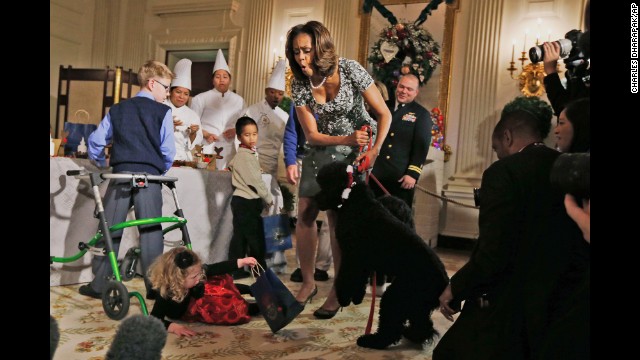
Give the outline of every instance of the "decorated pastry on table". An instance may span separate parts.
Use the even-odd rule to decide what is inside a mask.
[[[217,170],[216,167],[216,161],[217,159],[221,159],[225,158],[221,155],[220,155],[223,150],[223,147],[216,147],[214,146],[215,155],[211,155],[208,167],[206,167],[210,170]]]

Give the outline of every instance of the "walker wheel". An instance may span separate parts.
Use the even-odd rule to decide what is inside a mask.
[[[130,248],[127,252],[121,263],[120,268],[120,275],[122,281],[129,281],[135,277],[138,257],[138,253],[137,248]]]
[[[130,300],[127,288],[123,283],[115,281],[110,281],[107,285],[106,289],[103,291],[102,298],[103,309],[109,318],[115,320],[121,320],[127,315],[130,304]]]

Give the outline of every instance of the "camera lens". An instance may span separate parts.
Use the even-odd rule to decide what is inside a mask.
[[[536,64],[537,63],[542,60],[544,55],[544,51],[542,46],[534,46],[536,47],[532,47],[529,51],[529,57],[532,63]]]
[[[565,59],[570,53],[572,48],[572,44],[571,40],[567,39],[562,39],[555,41],[560,47],[560,51],[559,58]],[[531,62],[535,64],[543,60],[544,54],[544,50],[541,45],[533,47],[529,50],[529,57]]]
[[[561,39],[557,41],[559,43],[560,47],[560,58],[566,58],[570,53],[572,49],[572,41],[568,39]]]

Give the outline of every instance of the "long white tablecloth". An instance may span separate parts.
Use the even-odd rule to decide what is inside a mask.
[[[227,260],[228,247],[233,233],[232,216],[230,205],[232,195],[231,172],[212,171],[173,166],[166,175],[179,178],[176,184],[179,203],[184,212],[193,248],[207,264]],[[98,220],[93,217],[95,202],[91,193],[89,181],[66,176],[66,170],[85,168],[92,171],[98,170],[87,160],[56,157],[50,159],[50,256],[67,257],[78,253],[78,242],[88,242],[98,229]],[[65,264],[55,263],[50,266],[50,286],[87,282],[92,280],[90,261],[92,255],[88,253],[75,262]],[[136,228],[127,228],[124,232],[118,258],[121,259],[129,248],[138,245],[138,236]],[[163,216],[172,216],[176,209],[171,191],[163,185]],[[180,230],[175,230],[165,235],[165,240],[181,240]],[[107,185],[107,180],[100,185],[101,195],[104,196]],[[134,219],[133,210],[127,219]]]

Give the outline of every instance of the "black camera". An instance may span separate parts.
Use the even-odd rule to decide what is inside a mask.
[[[555,161],[551,170],[550,179],[552,186],[566,194],[567,193],[572,195],[577,199],[590,199],[590,153],[562,153]]]
[[[565,38],[556,41],[560,46],[560,58],[564,59],[568,57],[573,61],[575,56],[580,54],[580,51],[578,47],[578,41],[582,32],[574,29],[565,34]],[[542,45],[537,46],[533,47],[529,50],[529,57],[531,62],[535,64],[543,60],[544,54],[544,49]],[[566,59],[564,63],[568,66],[570,66]]]

